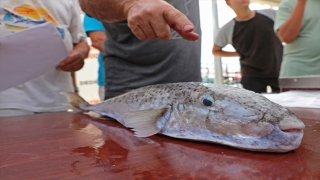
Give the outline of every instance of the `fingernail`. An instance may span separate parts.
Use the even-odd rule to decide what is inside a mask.
[[[190,25],[186,25],[185,27],[184,25],[184,30],[186,31],[190,31],[194,29],[194,27]]]

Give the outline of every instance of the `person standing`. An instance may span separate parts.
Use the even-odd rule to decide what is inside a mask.
[[[220,29],[215,38],[212,53],[216,56],[225,57],[240,56],[241,75],[242,75],[241,83],[244,88],[259,93],[267,92],[267,86],[271,87],[273,92],[278,92],[280,91],[278,83],[278,79],[282,57],[283,47],[281,42],[273,31],[274,21],[276,11],[272,9],[267,9],[254,11],[249,8],[249,0],[226,0],[227,5],[235,11],[236,17],[230,21]],[[222,50],[227,44],[231,44],[235,48],[236,52],[229,52]]]

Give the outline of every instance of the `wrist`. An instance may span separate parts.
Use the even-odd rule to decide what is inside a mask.
[[[123,10],[122,14],[123,12],[123,18],[124,16],[126,20],[127,19],[130,9],[134,6],[135,2],[134,0],[128,0],[124,1],[122,4],[121,2],[121,6],[120,4],[121,8]]]
[[[86,42],[81,42],[72,50],[76,53],[79,54],[79,55],[83,60],[87,58],[90,50],[89,47]]]

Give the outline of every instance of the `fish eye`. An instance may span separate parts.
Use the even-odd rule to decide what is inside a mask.
[[[202,95],[199,99],[202,105],[207,106],[213,106],[214,104],[214,100],[210,95],[206,94],[204,95]]]

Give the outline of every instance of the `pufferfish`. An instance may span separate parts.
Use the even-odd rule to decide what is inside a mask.
[[[236,148],[253,151],[274,152],[287,152],[295,149],[300,146],[303,136],[304,123],[294,114],[284,107],[273,102],[261,95],[245,89],[233,87],[226,85],[207,84],[194,82],[185,82],[183,83],[175,83],[152,85],[132,90],[122,95],[107,100],[95,105],[91,105],[75,93],[67,92],[61,93],[67,96],[71,108],[78,112],[85,112],[92,111],[102,116],[107,116],[113,118],[124,126],[133,130],[138,137],[148,137],[157,134],[161,134],[175,138],[184,139],[222,144]]]

